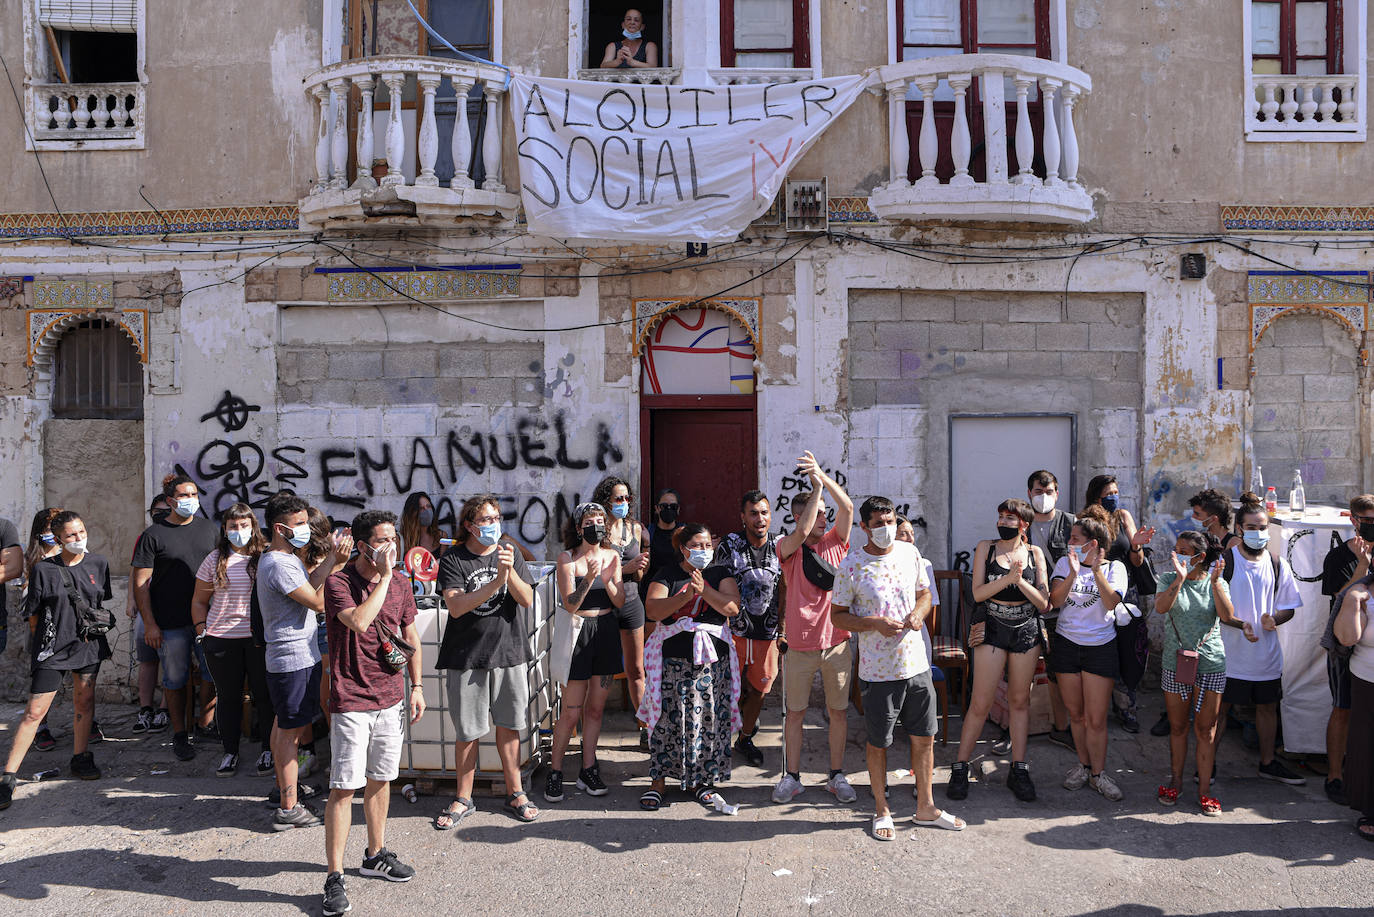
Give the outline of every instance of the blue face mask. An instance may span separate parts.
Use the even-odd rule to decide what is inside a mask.
[[[1073,552],[1076,558],[1080,563],[1084,562],[1086,553],[1086,545],[1068,545],[1069,550]]]
[[[502,532],[500,523],[493,523],[485,525],[478,526],[477,539],[481,545],[488,546],[494,545],[500,540]]]
[[[232,546],[236,548],[242,548],[246,547],[252,536],[252,529],[235,529],[226,531],[227,539]]]
[[[713,553],[708,549],[690,549],[688,559],[690,564],[694,567],[699,570],[705,569],[709,564]]]
[[[1269,533],[1266,531],[1245,530],[1242,535],[1242,539],[1245,546],[1252,550],[1261,550],[1265,548],[1269,540]]]
[[[640,31],[631,32],[627,30],[622,29],[622,35],[627,39],[636,40],[642,37],[642,30]]]
[[[40,541],[45,545],[49,547],[56,545],[56,537],[50,533],[44,533],[40,535]]]
[[[1120,501],[1119,494],[1101,496],[1100,502],[1104,509],[1110,512],[1114,512],[1118,509]]]
[[[311,531],[308,523],[303,523],[293,528],[289,529],[284,525],[278,523],[277,526],[282,529],[286,529],[290,534],[285,536],[292,547],[297,548],[303,548],[309,543],[311,536]]]
[[[610,509],[612,517],[619,519],[627,518],[629,505],[628,503],[618,503],[612,505]]]
[[[193,497],[188,497],[184,498],[179,498],[176,502],[176,513],[183,518],[190,518],[198,512],[200,504],[197,498]]]

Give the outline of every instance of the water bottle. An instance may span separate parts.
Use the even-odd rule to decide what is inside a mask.
[[[1266,513],[1272,517],[1277,511],[1277,492],[1275,486],[1271,485],[1266,488],[1264,498],[1264,502]]]
[[[54,779],[60,776],[60,769],[55,767],[43,771],[37,772],[33,775],[32,780],[36,782],[40,782],[46,780]]]
[[[1290,510],[1297,518],[1301,518],[1305,512],[1305,494],[1300,469],[1295,469],[1289,496],[1289,504]]]
[[[1262,475],[1262,466],[1252,463],[1252,473],[1250,483],[1250,491],[1257,495],[1265,494],[1265,488]]]

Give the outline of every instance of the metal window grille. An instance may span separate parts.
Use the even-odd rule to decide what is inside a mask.
[[[56,351],[52,406],[54,416],[65,418],[143,419],[143,390],[142,367],[134,345],[119,328],[102,320],[92,320],[78,324],[64,333],[58,343]]]

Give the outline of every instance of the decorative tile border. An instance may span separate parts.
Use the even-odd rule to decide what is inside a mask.
[[[744,327],[757,354],[761,353],[760,321],[761,299],[756,297],[732,299],[633,299],[635,322],[635,335],[633,345],[633,356],[641,356],[650,335],[655,327],[670,314],[683,308],[705,307],[721,311],[736,319]]]
[[[114,211],[58,214],[48,213],[18,213],[0,214],[0,239],[64,237],[151,235],[201,233],[234,233],[280,231],[299,231],[299,213],[296,204],[152,211]]]
[[[868,197],[830,197],[827,202],[829,219],[830,223],[873,223],[880,222],[879,216],[870,209]]]
[[[113,304],[113,281],[95,282],[84,280],[57,280],[45,279],[36,281],[33,285],[33,304],[38,309],[90,310],[111,308]]]
[[[6,300],[11,299],[22,294],[25,282],[31,282],[34,278],[30,275],[17,275],[13,276],[0,276],[0,300]]]
[[[1221,224],[1225,231],[1296,232],[1365,232],[1374,230],[1374,206],[1281,206],[1259,205],[1223,205],[1221,209]]]
[[[1337,320],[1349,332],[1358,348],[1364,331],[1370,328],[1371,275],[1364,271],[1325,271],[1319,277],[1309,273],[1277,271],[1251,271],[1248,277],[1248,297],[1250,308],[1250,348],[1251,353],[1273,321],[1286,312],[1295,310],[1327,315]],[[1342,283],[1340,278],[1349,278],[1350,283]]]
[[[500,298],[518,296],[520,292],[519,274],[475,271],[436,270],[432,271],[386,271],[333,273],[328,276],[328,302],[406,301],[412,298],[427,301]]]
[[[141,362],[147,363],[147,309],[130,309],[117,311],[99,310],[93,307],[84,308],[32,309],[27,311],[28,341],[27,365],[34,365],[37,357],[50,355],[63,331],[80,322],[96,318],[105,319],[123,330],[135,344]],[[85,283],[80,280],[71,283]]]

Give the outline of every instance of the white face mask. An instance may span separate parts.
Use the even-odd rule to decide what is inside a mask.
[[[252,536],[252,529],[240,529],[228,530],[226,534],[228,541],[233,547],[240,548],[246,547]]]
[[[279,528],[287,530],[290,534],[285,536],[292,547],[297,548],[301,548],[305,546],[309,543],[311,536],[311,529],[307,522],[289,529],[285,525],[278,523]]]
[[[873,527],[869,533],[874,546],[880,549],[885,549],[891,546],[895,540],[897,527],[895,524]]]
[[[74,556],[83,554],[87,551],[88,539],[82,539],[77,541],[67,542],[62,545],[63,550]]]
[[[712,557],[712,552],[708,549],[690,549],[688,559],[690,564],[694,567],[699,570],[705,569],[709,564]]]
[[[200,505],[198,499],[194,497],[177,498],[176,505],[176,513],[183,518],[190,518],[198,512]]]
[[[1032,506],[1037,513],[1046,513],[1050,512],[1055,508],[1057,501],[1057,495],[1042,493],[1033,496],[1031,499]]]

